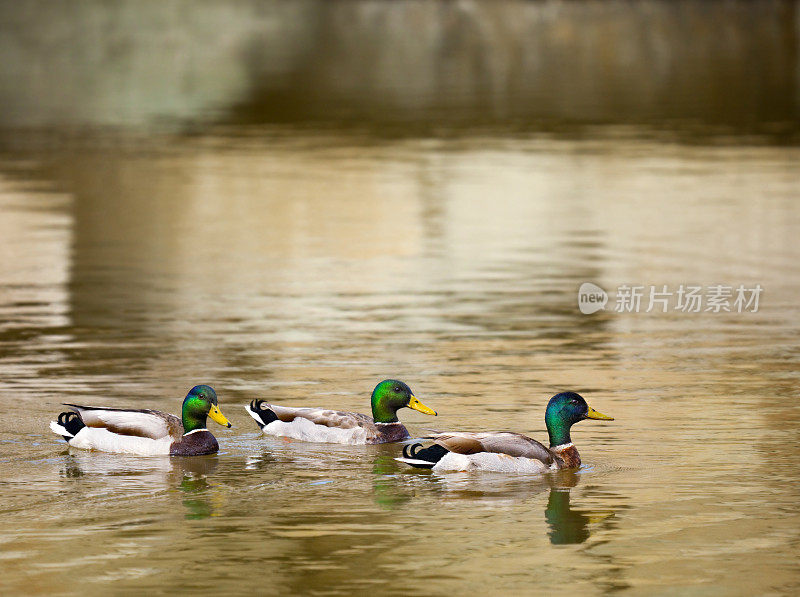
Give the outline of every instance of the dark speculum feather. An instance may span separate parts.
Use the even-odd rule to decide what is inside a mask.
[[[78,405],[70,403],[63,403],[63,405],[73,407],[77,409],[92,410],[112,411],[117,412],[134,412],[151,414],[158,412],[151,409],[141,409],[121,408],[117,408],[97,406],[92,406]]]
[[[63,412],[58,415],[58,423],[74,436],[85,426],[78,413],[71,411],[67,412]],[[68,440],[71,438],[64,438]]]
[[[250,406],[252,411],[258,415],[262,422],[261,426],[262,428],[272,422],[278,419],[277,415],[270,409],[269,409],[264,400],[257,399],[250,402]]]

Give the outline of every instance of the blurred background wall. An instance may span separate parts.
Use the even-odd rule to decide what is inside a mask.
[[[318,121],[433,126],[462,123],[546,128],[571,123],[694,123],[742,131],[794,131],[800,118],[800,21],[797,0],[735,1],[662,0],[622,1],[419,0],[206,0],[201,7],[191,0],[62,2],[37,0],[0,3],[0,127],[93,126],[170,126],[211,122],[261,123]]]

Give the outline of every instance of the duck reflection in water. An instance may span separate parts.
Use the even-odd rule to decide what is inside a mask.
[[[214,515],[216,507],[213,491],[213,487],[208,481],[208,477],[214,473],[219,463],[217,458],[212,456],[198,456],[178,459],[172,459],[173,465],[172,474],[181,477],[178,487],[184,493],[183,504],[187,511],[185,515],[186,519],[203,519]]]
[[[573,510],[570,505],[570,490],[578,484],[579,476],[575,471],[567,470],[553,474],[554,481],[551,487],[547,506],[544,513],[546,522],[550,528],[549,535],[552,544],[574,544],[586,542],[590,535],[590,524],[598,523],[615,515],[610,511],[597,511]]]
[[[596,510],[574,509],[570,502],[570,491],[580,483],[581,476],[576,470],[564,469],[536,476],[526,475],[509,477],[490,473],[456,473],[416,472],[410,475],[392,476],[387,475],[389,464],[385,457],[378,457],[373,471],[376,475],[375,488],[375,501],[383,507],[394,508],[412,499],[419,481],[423,479],[433,485],[432,489],[449,498],[463,499],[488,503],[493,506],[525,501],[549,489],[549,496],[544,512],[544,517],[549,529],[548,533],[550,541],[554,545],[583,543],[590,537],[593,526],[615,516],[612,510]]]
[[[372,470],[374,498],[375,503],[384,510],[394,510],[412,499],[412,494],[403,490],[398,484],[398,479],[393,473],[398,472],[394,458],[395,454],[390,450],[382,449],[374,461]]]
[[[158,489],[177,487],[184,495],[183,500],[187,520],[211,517],[219,508],[218,500],[214,498],[213,487],[207,480],[217,469],[220,460],[214,456],[201,456],[177,458],[163,457],[145,457],[118,455],[111,456],[79,450],[71,450],[61,474],[62,478],[69,479],[95,476],[107,483],[110,491],[124,491],[129,497],[132,490],[140,489],[149,492]]]

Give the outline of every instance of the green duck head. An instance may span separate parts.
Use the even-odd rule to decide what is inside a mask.
[[[373,391],[371,398],[372,411],[374,421],[380,423],[391,423],[398,422],[397,411],[401,408],[408,407],[423,413],[436,416],[436,412],[418,401],[407,384],[396,380],[384,380],[377,385]]]
[[[183,401],[182,412],[182,421],[185,433],[198,429],[202,429],[206,428],[207,417],[224,426],[230,428],[231,424],[222,413],[218,407],[218,400],[214,389],[207,385],[197,385],[191,389]]]
[[[586,419],[615,420],[611,417],[600,413],[589,407],[584,398],[575,392],[563,392],[552,397],[547,406],[545,414],[545,420],[550,440],[550,446],[556,446],[571,443],[570,430],[572,425]]]

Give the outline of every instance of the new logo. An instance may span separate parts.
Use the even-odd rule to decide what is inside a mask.
[[[584,314],[592,314],[600,310],[604,309],[608,301],[608,294],[602,288],[592,283],[586,282],[580,285],[578,293],[578,302],[579,310]]]

